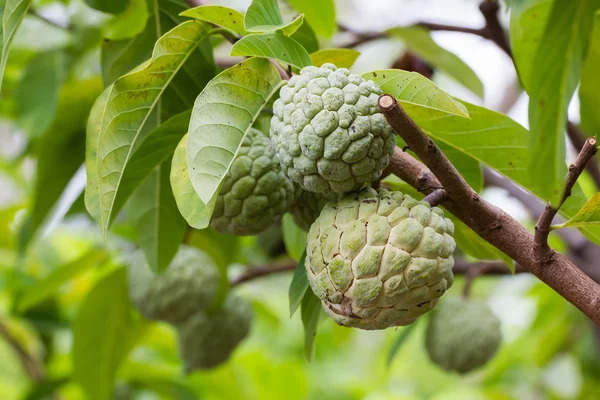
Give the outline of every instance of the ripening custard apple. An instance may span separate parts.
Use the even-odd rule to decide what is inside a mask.
[[[444,369],[461,373],[466,373],[484,365],[493,357],[499,347],[502,338],[500,322],[489,307],[484,303],[478,301],[452,297],[445,300],[434,310],[427,329],[425,342],[427,351],[431,360]]]
[[[277,156],[272,148],[270,139],[263,133],[255,129],[250,129],[243,141],[237,155],[224,179],[220,193],[217,199],[210,225],[217,231],[225,234],[244,235],[255,235],[265,230],[285,213],[294,199],[295,193],[294,185],[282,170]]]
[[[219,275],[218,268],[209,256],[197,248],[182,245],[166,271],[161,274],[156,274],[151,271],[142,252],[136,253],[129,267],[128,273],[129,295],[132,302],[142,315],[149,319],[165,321],[174,324],[184,321],[193,314],[209,307],[212,303],[219,289]]]
[[[230,293],[221,309],[212,313],[198,312],[178,327],[179,335],[179,346],[181,358],[184,360],[187,371],[212,368],[226,361],[239,343],[248,335],[253,315],[249,304],[243,299]]]
[[[274,102],[270,131],[270,135],[284,170],[290,178],[300,185],[304,190],[317,193],[330,192],[343,193],[359,189],[366,183],[378,179],[387,165],[395,147],[395,134],[378,107],[378,98],[382,91],[374,82],[368,81],[344,68],[338,68],[332,64],[324,64],[320,68],[312,66],[303,68],[298,75],[292,77],[280,91],[280,98]]]
[[[453,255],[456,245],[453,238],[454,226],[441,209],[416,200],[407,195],[382,189],[367,188],[327,204],[316,221],[312,225],[308,234],[306,268],[309,282],[314,293],[321,299],[325,311],[340,325],[371,330],[410,324],[418,317],[433,308],[437,301],[453,283]]]
[[[321,211],[329,201],[337,200],[340,196],[339,194],[333,192],[329,193],[314,193],[301,190],[301,192],[296,201],[291,206],[290,211],[296,224],[299,227],[305,231],[308,231],[313,222],[317,219]]]

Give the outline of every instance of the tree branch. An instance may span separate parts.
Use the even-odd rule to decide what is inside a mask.
[[[584,144],[574,164],[570,165],[565,182],[565,187],[560,202],[555,209],[550,203],[548,203],[538,220],[535,229],[535,239],[534,252],[537,259],[542,265],[548,263],[554,254],[547,241],[550,231],[550,226],[553,220],[560,208],[571,194],[572,189],[580,176],[589,160],[597,153],[596,142],[596,138],[588,138]]]
[[[575,149],[579,152],[582,150],[585,143],[587,137],[575,124],[568,120],[567,125],[567,134],[569,138]],[[595,183],[597,188],[600,189],[600,166],[598,162],[590,162],[586,164],[586,169],[593,179]]]
[[[273,265],[262,267],[251,267],[240,276],[230,281],[230,287],[233,287],[242,283],[261,277],[275,273],[280,273],[284,272],[293,271],[297,267],[297,263],[292,262],[287,264],[277,265]]]
[[[387,120],[435,176],[447,191],[449,199],[444,204],[454,215],[474,230],[477,234],[503,252],[555,290],[559,294],[578,308],[596,323],[600,325],[600,286],[564,256],[552,250],[552,258],[543,268],[533,255],[534,241],[533,235],[515,220],[502,210],[492,205],[480,197],[466,182],[446,157],[430,138],[413,122],[392,95],[384,94],[379,98],[379,106]],[[406,171],[402,166],[397,175],[402,178]],[[408,183],[418,188],[412,178]],[[426,170],[422,168],[421,174],[426,174]]]
[[[428,202],[432,207],[440,204],[445,201],[448,197],[447,192],[443,189],[437,189],[425,196],[423,200],[424,201]]]
[[[34,382],[38,383],[44,380],[44,373],[43,369],[12,334],[4,323],[0,321],[0,336],[2,336],[18,356],[23,367]]]

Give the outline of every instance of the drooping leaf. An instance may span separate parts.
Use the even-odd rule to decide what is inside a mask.
[[[224,71],[212,80],[197,98],[193,109],[188,134],[187,146],[188,154],[188,168],[193,186],[204,204],[213,205],[218,194],[222,181],[235,157],[243,139],[264,106],[279,87],[281,79],[276,69],[268,60],[260,58],[251,58]],[[208,219],[212,214],[212,207],[209,207]]]
[[[289,299],[290,317],[292,317],[302,301],[309,286],[308,280],[306,275],[305,264],[306,252],[304,252],[301,257],[295,270],[290,284],[289,291],[288,295]]]
[[[128,296],[126,268],[117,268],[99,281],[88,294],[81,305],[73,324],[73,348],[72,353],[74,378],[81,386],[86,394],[86,398],[93,400],[104,400],[112,398],[115,377],[117,369],[135,342],[141,335],[144,330],[145,323],[139,320],[134,319]]]
[[[402,347],[402,346],[410,336],[417,324],[418,324],[419,319],[413,323],[403,328],[396,338],[388,354],[386,361],[388,368],[392,363],[397,354]]]
[[[244,27],[244,15],[236,10],[228,7],[217,5],[203,5],[185,11],[180,14],[182,16],[208,22],[220,26],[229,30],[235,34],[243,36],[247,34],[247,33]]]
[[[567,109],[578,82],[582,64],[585,54],[594,16],[594,11],[600,7],[600,0],[584,0],[576,2],[555,2],[541,42],[533,58],[531,84],[528,91],[530,95],[529,110],[529,119],[531,134],[530,153],[536,155],[529,163],[532,184],[543,199],[556,205],[560,199],[566,172],[565,157],[565,140],[564,133],[567,120]]]
[[[306,244],[307,234],[294,223],[293,218],[290,213],[286,213],[282,219],[283,238],[285,247],[289,256],[298,262],[306,249]]]
[[[304,22],[293,35],[289,36],[293,39],[302,45],[308,53],[313,53],[319,50],[319,43],[317,38],[314,32],[310,26],[305,20]]]
[[[600,193],[596,193],[593,197],[589,199],[587,203],[570,219],[564,223],[556,226],[557,229],[561,228],[578,227],[582,227],[592,225],[600,226]]]
[[[244,19],[244,23],[245,29],[249,32],[267,32],[274,31],[284,26],[284,25],[277,0],[253,0],[246,12]]]
[[[582,68],[579,90],[581,125],[583,131],[589,134],[600,132],[600,113],[597,111],[600,110],[600,97],[597,90],[600,85],[600,12],[597,12],[594,21],[594,27],[590,39],[587,55]]]
[[[307,21],[318,35],[323,37],[330,38],[337,28],[335,3],[334,0],[288,0],[289,3],[298,11],[304,14]]]
[[[430,80],[415,72],[411,72],[400,70],[379,70],[361,74],[364,79],[371,80],[378,84],[383,91],[395,97],[404,105],[405,102],[417,104],[432,109],[468,118],[469,114],[464,105],[451,97],[446,93],[440,89]]]
[[[310,56],[306,50],[297,42],[291,38],[279,33],[268,33],[270,34],[251,35],[243,38],[235,43],[231,51],[232,56],[266,57],[276,59],[286,64],[294,66],[300,69],[306,66],[312,65]]]
[[[46,277],[26,289],[20,298],[18,309],[22,312],[40,303],[55,294],[61,286],[83,272],[102,263],[108,259],[108,255],[105,251],[94,248],[84,254],[80,257],[55,269]]]
[[[315,352],[315,345],[314,341],[321,311],[322,308],[320,299],[310,290],[306,290],[301,305],[301,312],[304,329],[304,356],[306,361],[310,363],[313,360]]]
[[[168,159],[152,173],[135,192],[131,197],[127,206],[128,215],[133,224],[134,229],[137,235],[137,242],[142,250],[149,265],[153,271],[159,273],[165,270],[177,252],[185,234],[186,226],[185,221],[178,211],[170,184],[170,173],[171,163]]]
[[[187,133],[179,143],[176,149],[173,157],[170,180],[176,203],[180,213],[191,227],[198,229],[203,229],[208,227],[212,213],[218,196],[214,196],[207,207],[196,192],[193,186],[190,178],[188,169],[187,146]]]
[[[360,55],[360,52],[352,49],[324,49],[311,53],[310,55],[313,65],[317,66],[321,66],[325,63],[332,63],[339,68],[349,68],[353,65],[356,60]]]
[[[152,58],[138,69],[118,79],[109,94],[100,130],[98,142],[98,167],[100,206],[102,223],[101,228],[105,233],[116,214],[113,209],[117,191],[120,185],[124,169],[135,149],[152,128],[159,123],[146,124],[149,120],[156,119],[160,121],[162,110],[160,101],[162,95],[186,61],[200,43],[208,37],[211,31],[209,26],[203,22],[189,21],[176,27],[161,37],[157,43]]]
[[[0,14],[2,17],[2,29],[0,33],[2,48],[0,59],[0,89],[2,82],[7,62],[11,44],[15,34],[24,17],[28,10],[32,0],[3,0],[0,4]]]
[[[85,0],[86,4],[91,7],[95,9],[106,13],[117,14],[121,13],[126,9],[130,1],[128,0]]]
[[[409,27],[399,27],[388,30],[387,33],[392,37],[400,38],[410,50],[436,68],[450,76],[470,90],[479,97],[483,97],[484,93],[483,84],[473,70],[463,61],[459,57],[447,50],[439,46],[431,37],[429,31],[424,28],[417,26],[411,26]]]

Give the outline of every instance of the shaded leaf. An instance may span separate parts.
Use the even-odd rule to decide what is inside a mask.
[[[413,323],[403,328],[396,338],[387,356],[386,363],[388,367],[391,365],[394,359],[402,346],[410,336],[414,329],[420,319]]]
[[[429,31],[423,27],[415,26],[394,28],[387,31],[390,36],[400,38],[410,50],[439,70],[453,78],[478,96],[483,98],[484,92],[483,85],[479,78],[469,66],[456,55],[440,46],[432,39]]]
[[[290,284],[289,291],[288,295],[289,299],[290,317],[292,317],[302,301],[309,286],[308,280],[306,275],[305,264],[306,252],[304,252],[301,257],[295,270]]]
[[[217,5],[203,5],[185,11],[180,14],[182,16],[193,18],[211,23],[220,26],[229,30],[235,34],[245,36],[247,33],[244,27],[244,15],[236,10],[228,7]]]
[[[337,28],[335,3],[334,0],[288,0],[289,3],[298,11],[304,14],[307,21],[318,35],[328,38],[331,37]]]
[[[312,64],[318,67],[325,63],[331,63],[335,65],[339,68],[349,68],[353,65],[356,60],[360,55],[360,52],[352,49],[323,49],[312,53],[310,55],[312,62]]]
[[[0,13],[2,17],[1,41],[2,47],[0,58],[0,88],[2,83],[3,78],[7,62],[11,44],[15,34],[24,17],[27,12],[32,1],[30,0],[3,0],[0,4]]]
[[[317,38],[314,32],[310,26],[305,20],[304,22],[293,35],[289,36],[296,41],[305,48],[308,53],[312,53],[319,50],[319,43]]]
[[[264,106],[277,91],[281,82],[279,74],[275,68],[268,60],[260,58],[251,58],[224,71],[212,80],[197,98],[193,109],[187,138],[188,168],[193,186],[204,204],[212,205],[219,192],[222,181],[235,157],[243,139]],[[209,207],[208,217],[212,216],[212,207]]]
[[[597,89],[600,85],[600,12],[597,12],[594,20],[594,27],[591,34],[587,55],[582,68],[579,91],[581,126],[584,131],[590,133],[595,133],[600,132],[600,113],[597,111],[600,110],[600,97]]]
[[[313,360],[315,352],[315,345],[314,340],[322,307],[320,299],[310,290],[307,290],[304,295],[301,305],[301,313],[304,330],[304,356],[307,362],[311,362]]]
[[[312,64],[311,59],[307,51],[296,41],[280,33],[270,33],[268,34],[252,35],[244,37],[233,45],[231,52],[231,56],[249,56],[273,58],[285,63],[296,67],[300,69],[304,67]]]
[[[105,39],[114,40],[122,40],[134,37],[142,32],[146,27],[148,20],[148,0],[130,0],[126,9],[122,12],[115,16],[104,25],[102,29]]]
[[[289,256],[298,262],[306,250],[306,246],[307,234],[294,223],[292,215],[287,212],[283,217],[282,221],[283,239],[286,250]]]
[[[557,229],[563,228],[576,227],[582,227],[588,225],[600,225],[600,193],[596,193],[593,197],[589,199],[585,205],[570,219],[564,223],[553,227]]]
[[[85,0],[85,3],[89,6],[95,9],[106,13],[117,14],[123,12],[127,7],[129,3],[129,0]]]

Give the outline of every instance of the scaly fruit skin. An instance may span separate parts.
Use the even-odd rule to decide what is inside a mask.
[[[165,321],[174,324],[181,322],[200,310],[204,310],[212,304],[219,288],[219,277],[218,268],[207,254],[193,247],[182,246],[165,272],[157,274],[151,271],[141,251],[135,254],[128,271],[129,291],[130,299],[143,316],[149,319]]]
[[[325,311],[340,325],[370,330],[410,324],[418,317],[433,308],[437,301],[453,283],[452,269],[454,262],[453,255],[456,245],[452,235],[454,231],[453,223],[443,216],[442,210],[398,192],[367,188],[327,204],[316,221],[312,225],[308,235],[306,267],[308,279],[313,291],[322,301]]]
[[[217,199],[210,225],[217,231],[225,234],[242,235],[255,235],[265,230],[285,213],[294,199],[294,186],[282,170],[277,156],[272,148],[270,139],[263,133],[255,129],[250,129],[243,141],[237,155],[224,179],[220,193]]]
[[[301,192],[297,200],[291,206],[290,211],[296,224],[305,231],[309,231],[311,225],[319,216],[321,211],[329,201],[337,200],[340,196],[336,193],[314,193],[301,190]]]
[[[445,370],[467,373],[484,365],[492,358],[498,349],[502,338],[500,322],[489,307],[482,302],[453,297],[445,300],[433,311],[426,333],[426,348],[430,359]]]
[[[270,134],[283,168],[287,175],[307,191],[318,193],[333,192],[344,193],[361,188],[364,184],[378,179],[387,165],[395,147],[395,134],[378,107],[378,98],[382,91],[374,82],[368,81],[344,68],[337,68],[332,64],[325,64],[319,68],[312,66],[303,68],[299,75],[292,77],[280,91],[280,97],[274,103]]]
[[[179,333],[179,342],[180,354],[185,363],[187,372],[197,369],[207,369],[212,368],[226,361],[237,346],[249,333],[252,317],[252,311],[248,303],[243,299],[234,295],[230,294],[223,305],[222,309],[211,314],[203,312],[197,313],[178,327]]]

